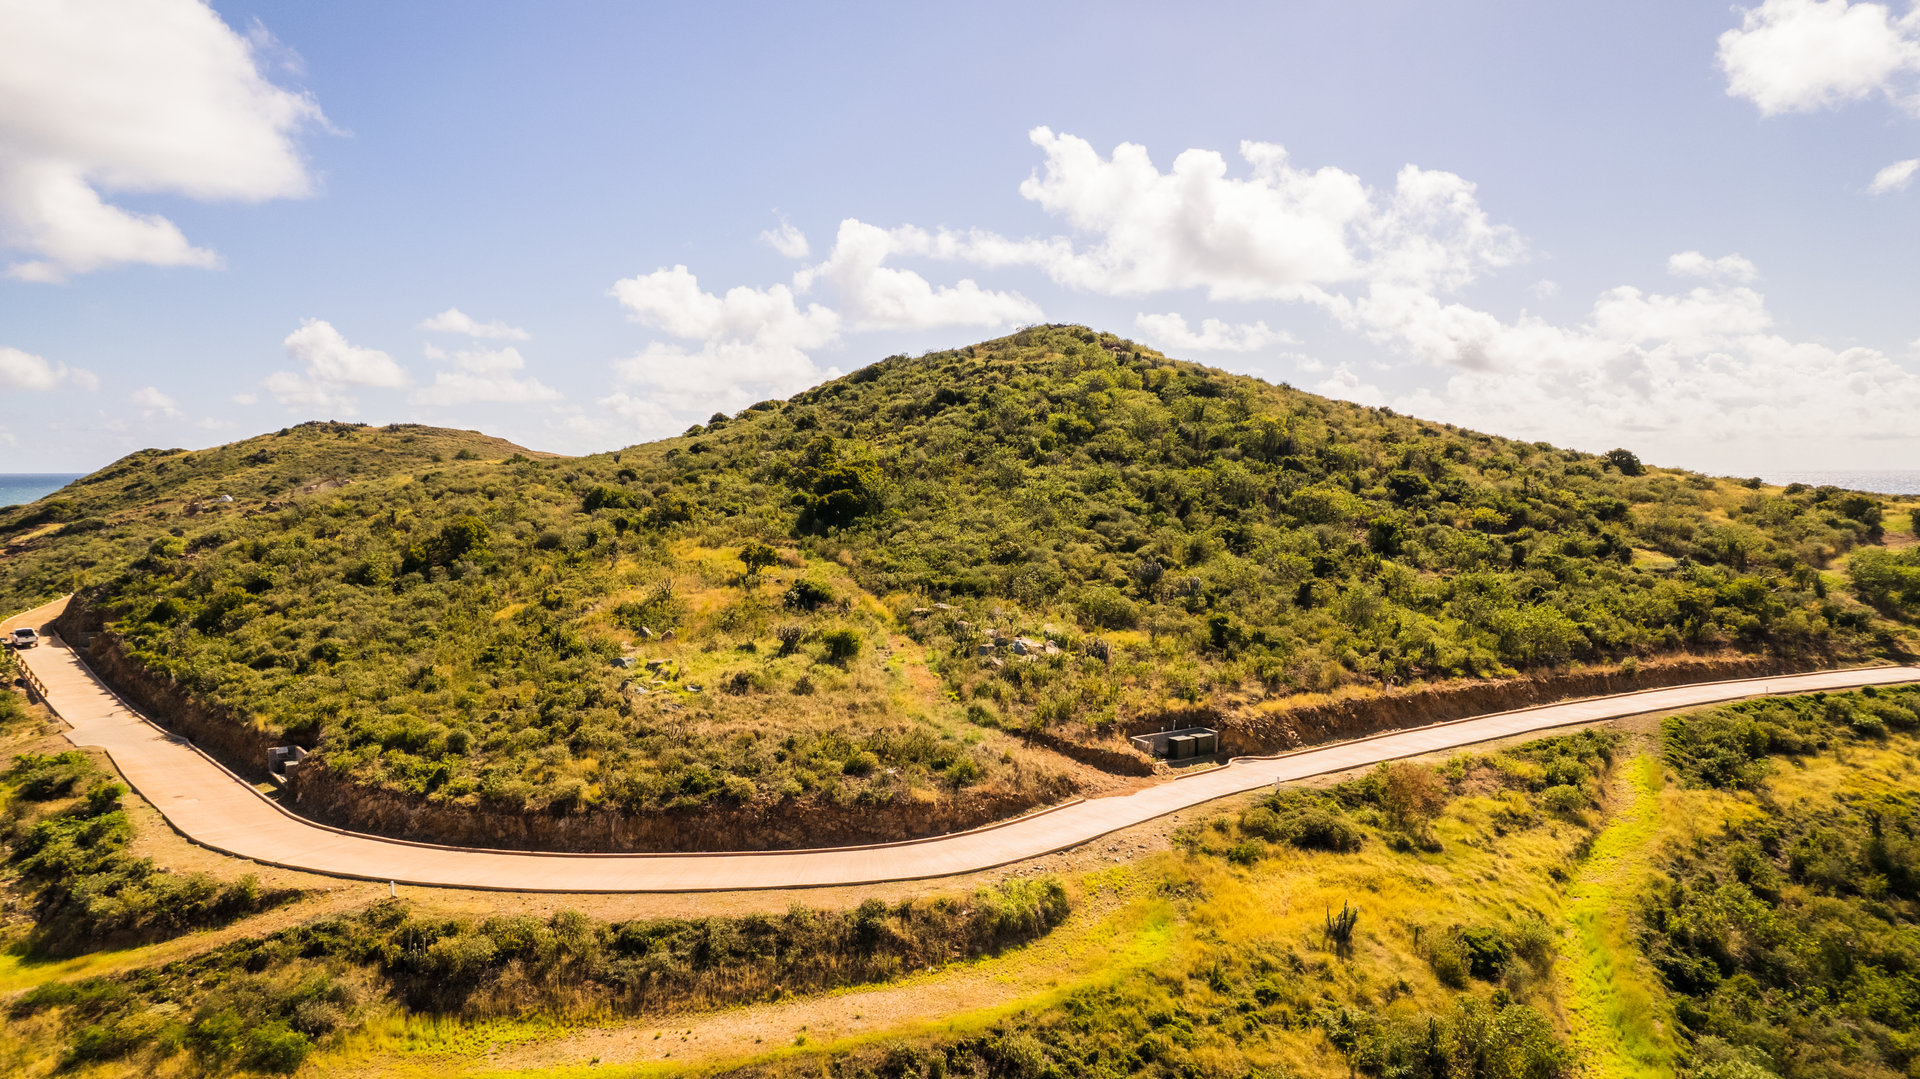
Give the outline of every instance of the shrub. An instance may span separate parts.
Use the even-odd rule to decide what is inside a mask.
[[[1403,761],[1382,765],[1381,771],[1384,787],[1381,802],[1391,819],[1400,827],[1424,835],[1432,819],[1444,809],[1447,799],[1445,785],[1431,768]]]
[[[1469,967],[1463,951],[1457,939],[1449,934],[1442,934],[1427,943],[1428,961],[1436,977],[1442,984],[1455,989],[1464,989],[1468,982]]]
[[[857,630],[843,628],[826,632],[821,638],[826,647],[828,659],[838,662],[843,662],[858,654],[862,645],[862,638]]]
[[[1109,586],[1099,586],[1083,590],[1076,604],[1089,623],[1108,629],[1130,629],[1138,623],[1138,613],[1134,604],[1116,588]]]
[[[842,768],[843,774],[852,776],[863,777],[871,774],[879,767],[880,761],[877,755],[869,751],[862,750],[849,755],[843,763]]]
[[[1585,808],[1589,801],[1585,792],[1579,787],[1563,784],[1549,787],[1542,794],[1543,803],[1549,811],[1567,816]]]
[[[826,585],[804,578],[795,582],[783,596],[783,604],[788,608],[811,612],[834,601],[833,593]]]
[[[1512,946],[1498,929],[1488,926],[1477,926],[1460,929],[1457,935],[1461,952],[1470,973],[1475,977],[1489,981],[1498,979],[1504,971],[1512,956]]]

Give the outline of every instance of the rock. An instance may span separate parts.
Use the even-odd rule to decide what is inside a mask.
[[[954,609],[950,605],[942,603],[936,603],[932,606],[934,610],[945,611]]]
[[[639,636],[644,639],[652,639],[656,635],[650,627],[642,626],[639,631]]]
[[[988,660],[989,664],[996,669],[1002,669],[1005,665],[1005,661],[997,657],[994,657]]]
[[[995,645],[988,643],[983,643],[977,646],[977,654],[981,656],[989,656],[993,654],[995,650]]]
[[[1049,656],[1060,654],[1063,650],[1056,642],[1049,640],[1044,643],[1044,653]]]
[[[612,665],[618,668],[630,668],[635,666],[638,661],[633,657],[627,656],[623,656],[612,659]]]
[[[911,610],[911,614],[916,617],[924,616],[933,613],[931,608],[918,607]]]
[[[702,686],[695,684],[687,684],[684,688],[691,693],[698,693],[702,692]]]
[[[657,671],[661,668],[666,665],[667,661],[659,659],[647,661],[645,665],[649,671]]]
[[[956,620],[954,624],[956,629],[962,632],[966,632],[972,630],[972,623],[965,620]]]
[[[671,640],[675,638],[675,631],[670,629],[660,636],[662,640]]]

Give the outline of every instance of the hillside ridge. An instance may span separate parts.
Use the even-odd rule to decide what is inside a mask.
[[[1167,716],[1206,715],[1268,748],[1354,731],[1287,724],[1288,717],[1371,708],[1420,686],[1597,676],[1631,681],[1643,664],[1702,663],[1785,670],[1907,654],[1919,587],[1905,502],[1829,488],[1779,487],[1648,466],[1625,448],[1593,455],[1467,431],[1187,363],[1085,326],[1044,326],[962,348],[888,358],[784,401],[765,401],[656,442],[578,458],[544,458],[471,432],[313,424],[191,455],[136,455],[0,521],[0,600],[16,608],[73,589],[127,662],[258,742],[296,741],[316,750],[310,796],[333,823],[417,837],[480,840],[543,822],[525,842],[566,844],[606,812],[635,823],[641,844],[727,842],[750,830],[777,845],[860,842],[970,826],[1067,796],[1137,785],[1122,733]],[[352,484],[315,489],[351,450]]]

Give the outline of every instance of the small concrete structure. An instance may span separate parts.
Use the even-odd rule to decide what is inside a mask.
[[[1182,760],[1212,756],[1219,752],[1219,738],[1217,730],[1195,727],[1135,736],[1129,740],[1135,748],[1150,756],[1164,757],[1170,760]]]
[[[269,748],[267,758],[269,775],[277,785],[283,787],[287,786],[291,772],[301,764],[308,755],[308,751],[298,745]]]

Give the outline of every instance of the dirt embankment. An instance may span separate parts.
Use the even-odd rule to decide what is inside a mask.
[[[546,809],[509,810],[456,802],[438,802],[414,794],[367,788],[333,772],[309,765],[295,773],[293,808],[303,816],[341,828],[411,840],[474,847],[580,852],[682,852],[793,849],[896,841],[938,835],[994,823],[1073,793],[1069,790],[1010,792],[973,789],[927,802],[897,798],[891,803],[868,805],[786,801],[714,804],[695,809],[632,814],[602,808],[583,812]]]
[[[712,804],[695,810],[632,814],[603,809],[576,811],[504,809],[364,786],[331,772],[317,759],[296,772],[289,807],[309,819],[358,832],[460,846],[586,852],[672,852],[787,849],[903,840],[980,827],[1075,794],[1070,777],[1031,776],[1022,791],[976,788],[944,793],[933,801],[912,800],[904,791],[890,803],[837,805],[814,799]],[[52,626],[62,639],[79,648],[92,641],[84,653],[96,674],[137,708],[249,779],[265,779],[265,750],[283,741],[137,663],[99,612],[77,596]]]
[[[52,625],[63,641],[80,651],[96,675],[147,716],[211,754],[240,775],[256,781],[266,779],[266,751],[284,740],[219,706],[199,699],[169,678],[151,671],[132,658],[122,638],[105,624],[102,616],[77,595]]]
[[[1498,681],[1479,681],[1393,690],[1376,696],[1343,699],[1315,705],[1266,709],[1253,705],[1217,708],[1203,707],[1137,718],[1122,725],[1128,735],[1156,732],[1166,726],[1206,726],[1220,730],[1223,753],[1235,755],[1271,754],[1314,744],[1575,699],[1693,683],[1754,677],[1820,669],[1826,664],[1769,657],[1728,656],[1724,657],[1683,657],[1642,665],[1632,675],[1613,668],[1551,673]]]

